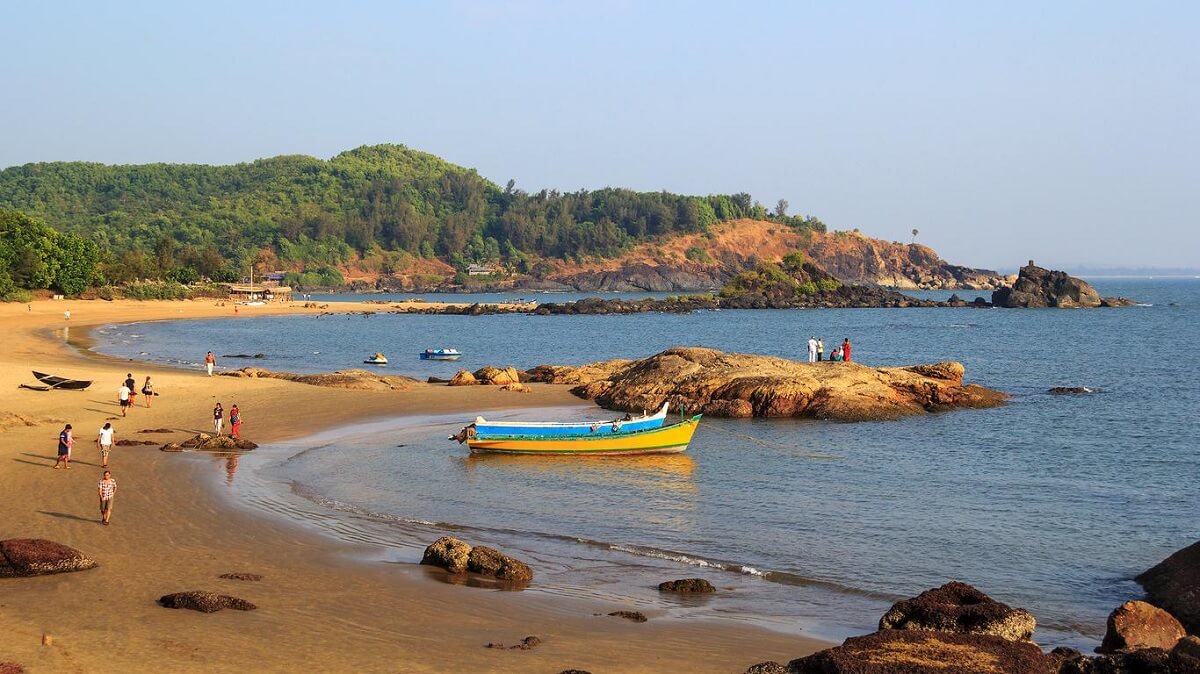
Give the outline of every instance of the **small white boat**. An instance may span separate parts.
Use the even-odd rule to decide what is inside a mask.
[[[420,353],[420,359],[427,360],[437,360],[456,361],[463,355],[458,350],[451,348],[446,348],[434,349],[430,348]]]
[[[388,360],[384,354],[377,352],[371,357],[363,361],[365,364],[382,365],[388,365]]]

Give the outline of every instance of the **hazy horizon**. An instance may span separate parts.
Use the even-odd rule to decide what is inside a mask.
[[[10,56],[0,67],[14,101],[0,109],[7,142],[0,144],[0,167],[47,161],[235,163],[284,154],[332,155],[364,144],[402,143],[528,190],[614,187],[702,194],[747,191],[769,208],[784,197],[794,213],[814,214],[835,229],[855,229],[882,239],[925,242],[953,263],[1011,270],[1031,258],[1055,267],[1200,268],[1195,157],[1200,156],[1199,53],[1192,44],[1200,7],[1184,3],[1129,6],[1106,3],[1016,4],[874,3],[845,7],[744,3],[733,9],[708,4],[611,2],[582,5],[529,0],[405,5],[350,3],[332,10],[308,3],[208,4],[199,9],[142,3],[63,3],[11,8]]]

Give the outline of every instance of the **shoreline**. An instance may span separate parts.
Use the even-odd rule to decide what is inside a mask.
[[[64,308],[72,311],[71,326],[87,328],[146,320],[229,317],[228,310],[203,301],[153,302],[44,301],[0,308],[0,318],[14,327],[0,380],[0,410],[21,415],[0,433],[7,461],[0,470],[12,496],[0,537],[44,537],[70,545],[97,559],[101,568],[82,573],[3,581],[7,591],[0,624],[11,636],[2,655],[33,670],[192,671],[282,670],[301,660],[329,670],[394,671],[401,661],[405,670],[556,671],[570,667],[647,672],[682,666],[697,671],[736,671],[762,659],[791,659],[829,645],[756,626],[662,619],[639,625],[592,615],[604,605],[597,601],[462,588],[431,579],[439,574],[428,567],[355,560],[356,547],[314,532],[283,527],[260,513],[239,512],[238,504],[211,489],[208,461],[158,452],[156,447],[121,447],[114,451],[113,469],[121,488],[111,529],[95,526],[92,429],[117,409],[102,381],[119,382],[128,361],[91,351],[88,333],[57,340]],[[204,428],[206,400],[234,395],[252,417],[245,434],[258,442],[281,442],[375,418],[434,411],[447,412],[581,403],[560,387],[537,386],[533,395],[427,386],[405,392],[342,391],[285,382],[213,377],[162,364],[134,361],[138,377],[153,374],[162,393],[150,410],[140,407],[116,422],[119,438],[145,438],[130,432],[142,427]],[[160,594],[191,589],[207,589],[243,596],[260,605],[256,613],[205,615],[164,610],[153,603]],[[17,391],[29,368],[50,369],[98,381],[86,392]],[[61,420],[69,420],[77,426],[76,471],[51,471],[53,439]],[[514,642],[533,633],[544,645],[530,652],[500,652],[483,648],[488,641]],[[235,570],[263,573],[261,583],[222,581],[214,576]],[[249,308],[238,317],[306,311],[287,306]],[[372,305],[337,302],[337,312],[370,310]],[[53,635],[53,647],[39,646],[42,632]],[[103,602],[105,620],[96,620],[95,607]],[[178,403],[197,402],[190,411]]]

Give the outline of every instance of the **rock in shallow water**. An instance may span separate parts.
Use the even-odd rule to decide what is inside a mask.
[[[892,630],[886,630],[865,636],[848,638],[842,645],[791,661],[788,666],[791,674],[1051,674],[1048,659],[1034,643],[1014,641],[990,635]]]
[[[244,611],[254,610],[258,607],[252,603],[236,597],[204,591],[186,591],[162,596],[158,601],[163,607],[175,609],[189,609],[205,613],[211,613],[227,608]]]
[[[33,576],[72,572],[95,568],[97,563],[74,548],[44,539],[7,539],[0,542],[0,577]]]
[[[1200,541],[1172,554],[1166,559],[1140,575],[1135,580],[1145,588],[1150,602],[1166,610],[1179,620],[1188,632],[1195,634],[1200,632]]]
[[[1022,641],[1030,639],[1037,624],[1033,615],[1023,609],[1015,609],[994,600],[984,593],[966,583],[953,581],[938,588],[926,591],[914,598],[898,602],[880,619],[879,630],[915,630],[970,634],[988,634],[1011,640]]]
[[[445,536],[438,539],[426,548],[420,564],[438,566],[452,573],[464,573],[468,567],[468,560],[472,547],[465,542],[452,536]]]
[[[469,553],[467,563],[467,570],[483,575],[492,576],[502,580],[508,580],[518,582],[527,582],[532,580],[533,574],[532,569],[524,563],[487,546],[474,546]]]
[[[1106,634],[1097,652],[1110,653],[1146,648],[1172,649],[1186,634],[1180,622],[1165,611],[1148,603],[1140,601],[1128,601],[1113,611],[1108,618]]]
[[[645,614],[639,611],[620,610],[607,613],[608,616],[624,618],[636,623],[643,623],[649,621]]]
[[[660,583],[656,588],[661,592],[690,593],[710,593],[715,592],[715,587],[707,580],[700,578],[689,578],[687,579],[681,579]]]

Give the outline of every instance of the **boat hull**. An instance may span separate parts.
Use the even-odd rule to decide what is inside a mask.
[[[473,453],[488,453],[555,456],[560,455],[614,456],[681,453],[686,450],[699,423],[700,415],[689,420],[669,426],[626,433],[550,436],[515,435],[468,438],[467,443]]]
[[[669,404],[665,403],[658,412],[621,422],[614,431],[614,420],[589,421],[573,423],[553,422],[490,422],[479,416],[474,423],[477,436],[484,438],[503,435],[556,436],[598,434],[613,434],[634,432],[662,427],[667,415]]]
[[[32,372],[35,378],[52,389],[79,390],[86,390],[93,382],[89,380],[73,380],[35,371]]]

